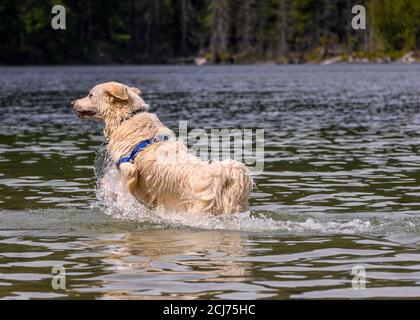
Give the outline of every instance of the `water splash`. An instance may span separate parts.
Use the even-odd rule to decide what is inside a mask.
[[[105,146],[102,146],[97,155],[95,162],[95,171],[98,181],[96,192],[98,200],[97,206],[101,208],[104,213],[116,219],[130,220],[153,227],[169,227],[178,228],[187,227],[205,229],[233,230],[255,232],[269,232],[274,231],[296,233],[356,234],[372,232],[381,225],[365,219],[336,219],[336,220],[316,218],[303,214],[299,217],[282,214],[265,212],[247,212],[215,216],[176,212],[171,212],[161,208],[150,210],[140,203],[129,193],[125,190],[118,171],[113,164]]]

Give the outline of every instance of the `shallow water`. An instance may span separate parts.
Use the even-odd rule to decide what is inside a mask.
[[[181,299],[214,298],[251,299],[420,297],[420,148],[419,139],[420,117],[420,65],[381,65],[341,66],[246,66],[194,67],[190,66],[94,67],[0,67],[0,298],[10,299],[21,298],[177,298]],[[100,123],[79,121],[70,109],[69,101],[86,94],[94,84],[111,80],[123,82],[142,88],[145,99],[165,124],[176,130],[179,120],[188,120],[188,128],[263,128],[265,132],[265,157],[264,172],[254,177],[257,187],[251,196],[251,212],[228,217],[204,218],[147,211],[126,194],[115,204],[105,191],[96,188],[96,172],[103,170],[101,147],[104,142]],[[358,265],[366,269],[366,289],[352,289],[352,268]],[[66,271],[66,289],[53,289],[52,284],[53,266],[64,266]],[[113,191],[122,192],[116,178]]]

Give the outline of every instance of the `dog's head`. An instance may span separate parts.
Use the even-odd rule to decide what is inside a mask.
[[[80,119],[93,119],[105,121],[114,120],[122,120],[128,117],[133,113],[139,111],[148,111],[148,106],[141,97],[141,91],[136,88],[127,86],[123,84],[115,82],[109,82],[97,85],[90,90],[89,95],[85,97],[72,102],[73,108]]]

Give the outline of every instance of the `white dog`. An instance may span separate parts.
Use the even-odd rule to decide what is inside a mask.
[[[216,214],[242,212],[248,210],[248,197],[254,183],[245,165],[239,162],[231,160],[210,162],[204,161],[189,153],[184,143],[171,138],[174,136],[171,130],[164,126],[154,114],[147,112],[149,106],[142,100],[140,90],[115,82],[110,82],[95,86],[90,92],[88,96],[72,102],[73,107],[80,119],[95,119],[103,121],[105,125],[104,133],[109,139],[108,149],[119,170],[124,183],[128,190],[134,195],[136,199],[150,208],[163,207],[170,210],[198,213],[202,212]]]

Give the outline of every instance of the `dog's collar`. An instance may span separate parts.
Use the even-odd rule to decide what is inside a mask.
[[[137,154],[153,143],[158,142],[170,140],[171,136],[172,135],[166,134],[160,134],[155,137],[155,138],[151,139],[147,139],[142,141],[138,144],[135,147],[130,154],[131,155],[125,156],[120,158],[116,163],[117,169],[123,163],[133,163],[135,158],[136,158]]]

